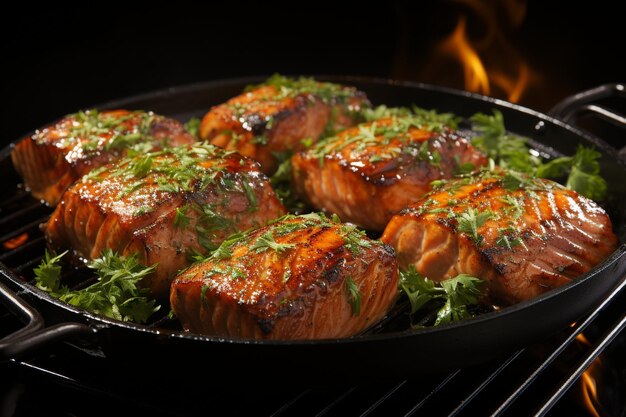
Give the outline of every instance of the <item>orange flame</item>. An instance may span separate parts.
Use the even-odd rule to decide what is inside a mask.
[[[583,402],[589,413],[595,417],[600,417],[601,414],[598,410],[599,401],[598,400],[596,380],[593,375],[596,368],[602,364],[600,356],[581,374],[580,380],[581,384],[581,389],[583,396]],[[581,332],[576,338],[576,340],[587,346],[591,346],[591,344],[585,336]]]
[[[592,371],[596,364],[594,361],[590,366],[581,376],[581,381],[583,396],[583,401],[588,411],[595,417],[600,417],[600,414],[597,409],[595,404],[598,404],[596,381],[591,375]]]
[[[472,42],[467,31],[467,22],[465,16],[461,16],[454,31],[439,44],[438,52],[451,58],[463,67],[464,83],[466,90],[487,95],[504,96],[511,102],[518,102],[531,81],[531,71],[528,65],[515,51],[511,46],[500,29],[499,20],[503,19],[509,21],[510,26],[516,27],[522,22],[526,9],[524,2],[506,1],[501,3],[476,0],[457,0],[456,2],[465,5],[480,17],[486,28],[484,37]],[[498,19],[496,7],[503,8],[504,17]]]
[[[445,40],[441,44],[441,51],[457,59],[462,64],[464,71],[465,88],[470,91],[479,92],[486,95],[490,95],[490,88],[488,76],[484,66],[479,56],[471,46],[466,36],[466,21],[464,17],[461,17],[454,32]]]
[[[2,246],[6,249],[11,250],[16,248],[22,245],[28,241],[29,236],[26,232],[22,234],[17,236],[2,243]]]

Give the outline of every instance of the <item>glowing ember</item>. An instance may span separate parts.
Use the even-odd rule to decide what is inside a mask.
[[[3,248],[9,250],[15,249],[16,248],[22,245],[28,241],[29,237],[28,233],[24,233],[22,234],[17,236],[2,243]]]

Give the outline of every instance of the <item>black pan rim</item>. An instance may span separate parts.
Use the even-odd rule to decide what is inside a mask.
[[[160,328],[129,322],[120,321],[97,315],[62,302],[30,284],[22,281],[0,261],[0,271],[24,291],[34,297],[85,319],[93,326],[113,326],[135,331],[174,338],[214,343],[238,345],[274,346],[297,345],[301,346],[314,345],[326,345],[331,346],[382,341],[388,339],[411,338],[426,334],[451,332],[460,327],[470,328],[517,313],[559,296],[560,294],[583,284],[614,264],[626,254],[626,243],[622,243],[609,257],[586,273],[559,287],[551,290],[539,296],[493,312],[482,314],[474,318],[435,327],[354,336],[345,338],[305,340],[275,340],[217,337]],[[318,79],[345,83],[360,82],[409,88],[419,90],[427,90],[444,94],[469,98],[496,105],[537,118],[539,122],[547,122],[569,131],[593,144],[622,166],[626,167],[626,161],[619,159],[615,149],[597,137],[566,123],[535,110],[499,99],[456,89],[428,84],[380,78],[346,75],[311,75]],[[261,76],[251,76],[222,79],[189,84],[146,92],[102,103],[87,108],[102,108],[123,107],[127,103],[158,98],[173,94],[190,93],[203,89],[228,84],[247,84],[260,82],[267,77]],[[0,158],[7,157],[17,139],[0,151]],[[20,138],[32,135],[33,130]]]

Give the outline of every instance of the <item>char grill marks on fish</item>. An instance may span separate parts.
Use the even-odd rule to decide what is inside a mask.
[[[360,109],[370,106],[365,94],[353,88],[330,83],[324,83],[305,78],[295,79],[278,76],[274,76],[265,83],[257,86],[252,86],[244,93],[212,108],[204,117],[200,126],[200,136],[218,146],[237,151],[260,162],[263,172],[271,175],[276,169],[279,161],[277,158],[302,149],[309,143],[313,143],[323,136],[353,125],[359,121]]]
[[[34,196],[53,206],[57,204],[63,193],[70,185],[93,169],[117,160],[131,150],[142,151],[193,143],[195,138],[184,130],[182,123],[149,112],[120,110],[99,112],[94,109],[67,116],[56,123],[39,131],[17,143],[11,155],[14,166]]]
[[[313,339],[351,336],[374,324],[384,316],[396,298],[398,277],[396,257],[392,249],[386,245],[368,238],[353,225],[331,220],[320,214],[313,213],[301,216],[287,216],[265,227],[228,240],[206,261],[192,266],[180,274],[171,286],[171,304],[185,329],[205,334],[252,338],[287,339]]]
[[[165,296],[176,273],[187,265],[194,254],[205,254],[217,247],[225,237],[236,231],[264,225],[270,220],[284,214],[284,209],[276,197],[266,176],[259,171],[259,164],[232,151],[226,151],[206,143],[196,143],[155,152],[138,154],[91,171],[67,191],[45,227],[45,234],[50,246],[55,249],[71,248],[79,257],[90,259],[98,257],[104,249],[109,248],[123,255],[138,253],[140,262],[146,265],[158,264],[155,272],[144,283],[155,296]]]
[[[371,230],[382,231],[392,216],[410,203],[417,201],[431,189],[430,184],[433,180],[451,177],[463,169],[471,169],[486,164],[487,158],[472,147],[463,135],[446,127],[431,128],[413,115],[384,118],[342,131],[338,135],[320,142],[309,149],[296,154],[292,159],[293,171],[293,182],[296,192],[315,208],[338,214],[341,218]]]
[[[495,303],[505,305],[529,299],[565,283],[589,270],[616,249],[618,242],[607,214],[594,202],[549,180],[533,179],[519,173],[503,171],[485,171],[480,174],[450,181],[392,218],[381,239],[395,248],[398,254],[400,269],[413,265],[423,276],[438,281],[463,273],[486,279],[490,300]]]

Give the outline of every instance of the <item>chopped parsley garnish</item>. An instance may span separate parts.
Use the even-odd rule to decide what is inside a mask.
[[[147,146],[152,147],[151,142],[157,141],[150,132],[153,122],[159,117],[150,112],[136,111],[120,116],[100,111],[93,109],[66,116],[73,119],[72,126],[68,129],[67,134],[60,143],[63,147],[80,143],[83,152],[89,154],[103,149],[107,151],[122,149],[126,150],[143,149]],[[36,140],[43,140],[44,136],[42,131]]]
[[[478,234],[478,229],[486,223],[490,219],[494,217],[494,214],[490,211],[484,211],[480,212],[476,209],[469,208],[465,211],[455,215],[458,223],[458,230],[468,235],[473,239],[475,243],[480,244],[484,238],[483,236]]]
[[[118,320],[145,323],[151,315],[160,309],[154,300],[148,298],[149,290],[137,286],[145,277],[154,272],[156,265],[148,267],[141,265],[137,260],[137,254],[125,257],[113,253],[110,249],[106,249],[100,257],[88,263],[88,267],[94,270],[98,278],[97,282],[85,288],[77,290],[72,290],[61,284],[61,269],[60,260],[67,252],[54,257],[46,250],[44,258],[39,266],[34,269],[36,286],[57,298],[71,305]]]
[[[176,208],[175,213],[174,223],[175,227],[182,229],[187,228],[190,224],[190,219],[187,214],[188,210],[189,210],[189,206],[186,206],[188,205]]]
[[[360,314],[361,306],[361,300],[362,296],[360,291],[357,285],[351,277],[347,277],[345,281],[347,290],[349,303],[351,304],[352,310],[352,315],[357,316]]]
[[[199,244],[207,251],[213,251],[224,237],[237,230],[237,220],[229,208],[230,202],[235,198],[245,197],[247,201],[247,212],[257,212],[259,203],[255,188],[260,178],[252,171],[246,168],[247,161],[232,152],[224,150],[204,142],[165,149],[161,151],[129,156],[122,159],[114,166],[83,178],[83,183],[92,183],[96,187],[106,187],[107,192],[117,192],[113,198],[126,199],[123,203],[136,207],[132,214],[136,216],[155,210],[156,206],[145,202],[170,199],[166,194],[181,194],[186,204],[176,208],[172,218],[173,226],[178,229],[190,229],[196,233]],[[197,196],[201,199],[194,197],[189,199],[190,194]],[[239,161],[244,161],[243,167]]]
[[[296,246],[294,244],[284,243],[277,243],[271,231],[268,231],[262,235],[250,246],[250,250],[259,253],[263,252],[269,249],[276,251],[278,253],[282,253]]]
[[[355,94],[356,90],[351,87],[346,87],[339,84],[318,81],[312,78],[305,77],[293,78],[288,77],[278,74],[274,74],[261,84],[248,86],[245,90],[247,92],[266,86],[272,86],[278,91],[279,95],[271,98],[274,100],[280,100],[284,98],[293,97],[302,94],[311,94],[318,97],[327,103],[332,103],[350,98]]]
[[[465,274],[461,274],[453,278],[442,281],[437,284],[427,278],[421,276],[413,264],[408,269],[400,272],[399,289],[406,294],[411,305],[411,313],[412,319],[418,311],[425,313],[427,322],[432,322],[432,316],[436,317],[432,326],[467,319],[475,316],[467,307],[477,305],[482,294],[479,288],[483,281],[479,279]],[[412,327],[417,328],[423,327],[425,323],[414,324],[412,320]]]
[[[343,224],[341,227],[341,232],[345,243],[344,246],[354,255],[358,255],[362,248],[367,248],[371,247],[371,243],[369,239],[366,235],[364,231],[358,229],[357,226],[350,224]],[[338,217],[336,223],[339,223]]]
[[[396,117],[410,117],[421,126],[428,126],[429,130],[440,131],[446,127],[453,129],[457,128],[461,118],[451,113],[440,113],[433,109],[429,110],[414,105],[410,108],[404,107],[388,107],[383,104],[372,109],[364,109],[362,112],[366,121],[374,121],[385,118]]]
[[[356,129],[338,136],[333,136],[320,141],[309,150],[309,155],[319,160],[319,165],[323,166],[326,156],[338,153],[349,147],[351,156],[355,158],[365,157],[372,163],[394,160],[395,158],[428,162],[432,165],[438,167],[441,160],[441,153],[429,148],[430,138],[419,137],[415,138],[412,133],[413,129],[437,132],[443,129],[446,125],[432,122],[433,114],[425,111],[428,117],[413,114],[392,116],[388,118],[376,120],[358,125]]]
[[[499,236],[496,241],[496,245],[510,250],[514,247],[521,245],[525,246],[525,245],[516,228],[510,226],[506,228],[498,228]]]

